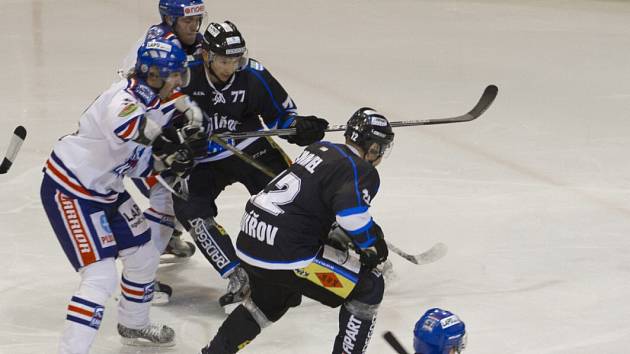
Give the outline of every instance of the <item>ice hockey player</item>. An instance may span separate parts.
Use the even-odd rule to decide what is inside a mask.
[[[279,320],[290,308],[300,305],[303,295],[331,307],[339,307],[339,330],[335,338],[332,353],[365,353],[375,324],[377,311],[383,297],[384,281],[376,266],[387,259],[388,251],[383,232],[371,216],[368,209],[379,188],[379,175],[376,168],[392,146],[394,135],[387,118],[370,108],[361,108],[348,120],[345,145],[322,141],[309,145],[292,165],[247,202],[236,244],[236,251],[250,279],[250,294],[226,319],[209,345],[201,350],[202,354],[219,354],[234,353],[249,343],[266,327]],[[331,246],[325,241],[334,221],[346,235],[358,255]]]
[[[177,86],[181,85],[187,72],[186,54],[176,45],[169,41],[155,40],[146,43],[139,49],[135,73],[126,80],[115,83],[98,97],[85,111],[80,119],[78,131],[63,137],[55,144],[52,152],[44,167],[44,176],[41,187],[41,200],[52,227],[68,259],[81,278],[78,289],[71,298],[67,310],[66,322],[59,348],[61,354],[88,353],[102,321],[105,303],[116,289],[118,280],[115,258],[122,260],[121,297],[118,306],[118,332],[122,337],[123,343],[135,345],[170,346],[174,344],[175,333],[170,327],[150,322],[149,313],[155,275],[159,262],[159,254],[151,239],[150,229],[142,213],[123,185],[124,176],[144,176],[167,169],[178,175],[184,175],[192,168],[193,158],[191,149],[182,138],[187,136],[186,132],[162,127],[162,122],[168,121],[174,109]]]
[[[188,67],[201,64],[201,41],[202,37],[199,30],[205,16],[205,6],[202,0],[160,0],[158,6],[162,22],[150,27],[134,47],[123,63],[123,68],[120,72],[126,73],[135,68],[135,53],[141,44],[151,40],[158,39],[168,40],[174,42],[184,49],[188,57]],[[150,226],[154,240],[159,252],[168,255],[163,257],[165,261],[176,262],[186,260],[194,254],[195,247],[192,243],[182,240],[182,228],[174,217],[173,204],[171,193],[153,177],[144,179],[136,178],[132,181],[149,200],[150,207],[143,212]],[[160,282],[156,282],[154,303],[168,303],[173,289],[167,284]],[[201,113],[198,109],[198,119],[202,120]],[[168,180],[169,176],[161,176]],[[207,141],[201,144],[207,145]],[[192,109],[189,114],[193,113]]]
[[[461,353],[465,348],[467,339],[465,325],[459,317],[448,311],[437,308],[434,308],[427,311],[419,320],[416,324],[414,330],[414,350],[416,354],[452,354]]]
[[[210,23],[203,35],[202,52],[204,65],[192,68],[191,83],[182,90],[197,102],[209,120],[209,131],[216,133],[225,131],[240,132],[261,130],[265,128],[279,128],[296,127],[297,135],[289,137],[289,142],[304,146],[321,139],[328,124],[326,120],[312,116],[296,116],[296,106],[283,87],[259,62],[248,58],[245,40],[233,23],[226,21],[222,23]],[[213,142],[209,147],[207,157],[198,160],[188,180],[189,199],[185,201],[175,197],[175,215],[191,234],[200,250],[222,277],[229,279],[228,293],[220,298],[221,305],[239,301],[247,290],[246,273],[238,267],[239,261],[234,252],[232,241],[221,226],[214,219],[218,213],[215,201],[223,189],[236,182],[242,183],[252,195],[259,192],[272,178],[251,166]],[[245,152],[277,174],[287,168],[290,162],[283,151],[269,138],[248,138],[231,142],[237,148]]]
[[[124,60],[121,68],[118,73],[123,77],[128,74],[129,70],[134,68],[135,64],[135,55],[139,46],[148,41],[155,39],[164,39],[174,42],[180,46],[188,56],[189,67],[201,64],[200,56],[201,52],[201,36],[199,30],[206,14],[204,0],[160,0],[158,6],[162,23],[150,26],[146,32],[137,42]]]

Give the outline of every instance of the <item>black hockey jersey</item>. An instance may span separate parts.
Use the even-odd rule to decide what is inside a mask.
[[[357,155],[350,146],[322,141],[311,145],[297,158],[293,165],[269,183],[265,189],[248,201],[236,245],[238,256],[247,263],[266,269],[295,269],[304,267],[311,262],[326,239],[332,223],[336,221],[354,240],[359,247],[372,245],[374,237],[368,234],[373,222],[368,210],[371,201],[379,189],[379,176],[376,169]]]
[[[253,59],[249,59],[246,65],[239,69],[223,88],[215,87],[207,76],[203,65],[192,68],[190,84],[181,90],[197,103],[210,120],[209,124],[210,131],[215,132],[232,131],[237,132],[263,130],[264,128],[259,118],[260,116],[267,128],[287,128],[293,121],[292,115],[296,114],[296,106],[285,90],[279,83],[260,63]],[[232,152],[214,148],[209,153],[207,158],[201,160],[201,162],[218,160],[230,156]],[[239,141],[231,142],[241,150],[255,141],[258,138],[250,138]]]

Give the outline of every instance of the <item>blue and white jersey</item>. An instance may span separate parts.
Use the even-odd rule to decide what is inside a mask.
[[[130,79],[115,83],[92,103],[81,116],[78,129],[75,133],[62,137],[54,146],[51,156],[47,161],[44,170],[50,177],[69,193],[77,197],[105,203],[115,202],[119,193],[124,192],[123,176],[144,177],[152,173],[153,161],[151,147],[134,142],[139,137],[142,121],[149,118],[161,126],[167,125],[174,111],[174,100],[182,94],[177,93],[163,103],[152,89],[143,82],[136,79]]]
[[[350,146],[321,141],[308,146],[289,168],[272,180],[263,191],[249,199],[241,223],[241,228],[236,245],[237,255],[245,262],[258,267],[269,269],[295,269],[304,267],[311,263],[326,240],[332,224],[336,221],[353,240],[354,244],[361,248],[371,247],[377,238],[371,234],[374,222],[369,212],[370,204],[378,191],[380,180],[377,170],[370,164],[363,160]]]

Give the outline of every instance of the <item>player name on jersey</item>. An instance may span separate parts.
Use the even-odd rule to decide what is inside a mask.
[[[319,164],[323,162],[322,158],[306,150],[304,150],[298,157],[295,162],[297,164],[303,166],[309,173],[313,174],[315,169]],[[321,147],[324,148],[326,147]]]
[[[255,213],[253,210],[248,213],[244,214],[241,223],[241,230],[259,241],[264,242],[271,246],[275,245],[274,244],[275,238],[278,231],[278,227],[266,223],[266,222],[258,220],[259,214]]]

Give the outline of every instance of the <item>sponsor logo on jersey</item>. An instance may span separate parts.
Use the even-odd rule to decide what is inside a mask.
[[[258,220],[259,214],[255,213],[253,210],[248,213],[244,214],[241,223],[241,230],[248,235],[257,240],[261,242],[264,242],[269,245],[273,246],[275,242],[275,238],[279,227],[274,226],[263,221]]]
[[[204,96],[206,95],[204,91],[195,91],[191,94],[194,96]]]
[[[122,109],[118,116],[121,117],[126,117],[128,116],[135,111],[138,107],[135,103],[129,103]]]
[[[209,131],[225,130],[226,129],[230,131],[236,131],[238,124],[242,124],[238,120],[232,119],[227,116],[223,115],[219,115],[218,113],[213,113],[215,114],[209,117]]]
[[[214,91],[214,96],[212,100],[213,104],[214,105],[227,103],[226,102],[224,95],[221,92],[217,91]]]
[[[184,16],[190,16],[203,15],[205,11],[205,5],[201,4],[197,5],[184,6]]]
[[[103,211],[101,211],[90,215],[92,222],[96,229],[97,236],[102,248],[110,247],[116,245],[116,242],[111,230],[109,223],[105,214]]]

